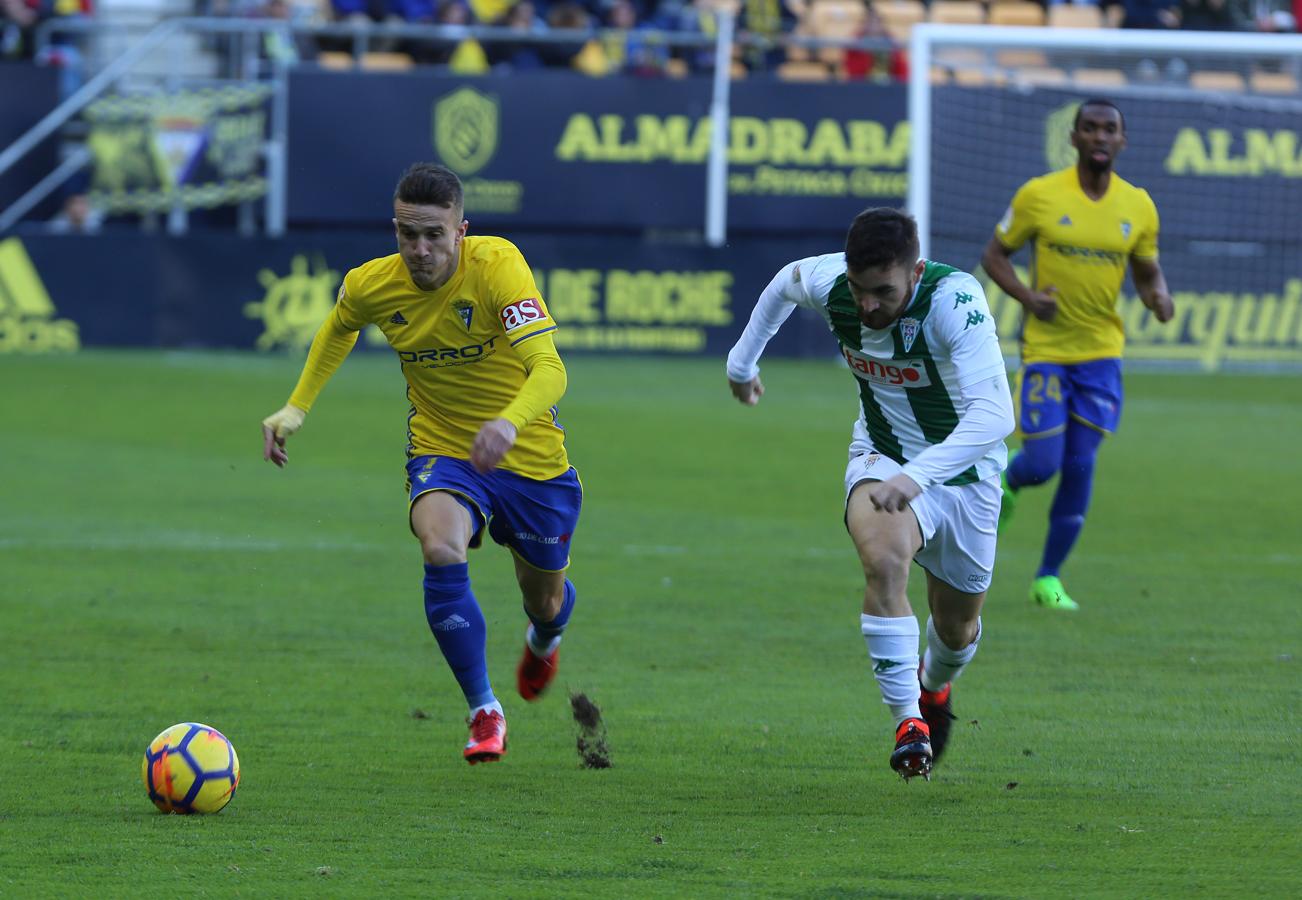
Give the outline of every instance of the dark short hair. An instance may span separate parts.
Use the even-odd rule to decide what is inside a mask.
[[[847,234],[845,248],[847,269],[856,272],[898,263],[909,268],[919,259],[920,251],[916,221],[906,212],[895,208],[879,207],[865,210],[855,218]]]
[[[1073,130],[1079,130],[1082,111],[1087,107],[1104,107],[1109,108],[1117,112],[1120,121],[1122,133],[1125,131],[1125,124],[1124,115],[1117,105],[1109,99],[1096,97],[1085,100],[1078,105],[1073,122]]]
[[[410,166],[401,177],[395,190],[394,200],[410,204],[439,206],[463,210],[463,190],[461,182],[457,175],[445,167],[434,163],[417,163]]]

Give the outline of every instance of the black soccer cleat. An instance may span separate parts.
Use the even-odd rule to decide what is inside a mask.
[[[896,732],[896,746],[890,758],[890,766],[906,780],[920,775],[928,781],[934,758],[926,721],[915,718],[908,718],[901,723]]]
[[[952,723],[956,720],[951,703],[952,683],[947,683],[941,690],[933,692],[922,689],[919,703],[922,716],[928,727],[933,758],[933,763],[938,762],[945,750],[950,735]]]

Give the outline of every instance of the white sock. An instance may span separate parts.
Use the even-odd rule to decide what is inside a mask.
[[[939,637],[935,629],[933,621],[929,616],[927,623],[927,646],[920,680],[923,688],[929,691],[939,690],[957,678],[976,653],[982,632],[980,619],[978,616],[976,636],[967,647],[957,650],[949,648]]]
[[[541,659],[547,657],[558,647],[563,635],[557,635],[545,644],[538,644],[538,638],[532,623],[528,626],[526,638],[530,650]]]
[[[478,707],[470,709],[470,718],[472,721],[480,710],[490,711],[495,711],[504,717],[504,711],[499,701],[495,699],[492,702]]]
[[[920,633],[917,619],[912,616],[886,618],[862,614],[861,628],[873,666],[873,673],[879,685],[884,702],[890,709],[897,726],[906,718],[921,718],[919,706],[920,692],[917,675],[919,640]]]

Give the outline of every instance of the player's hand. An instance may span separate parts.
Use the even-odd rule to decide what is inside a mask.
[[[760,379],[758,376],[746,382],[737,382],[729,380],[730,389],[734,397],[740,402],[748,406],[755,406],[764,392],[764,388]]]
[[[1028,297],[1023,301],[1023,307],[1038,319],[1048,322],[1053,320],[1056,315],[1058,307],[1057,291],[1056,287],[1047,286],[1041,291],[1032,291]]]
[[[876,510],[891,513],[900,512],[907,508],[909,501],[921,494],[921,487],[911,478],[905,474],[900,473],[885,481],[869,483],[867,490],[869,498]]]
[[[517,432],[515,426],[505,418],[498,418],[485,423],[481,428],[475,438],[471,450],[471,462],[478,471],[486,474],[496,467],[515,443]]]
[[[280,410],[261,421],[264,440],[264,460],[269,460],[279,467],[284,467],[288,459],[285,447],[286,438],[296,432],[302,427],[306,413],[297,407],[288,404]]]
[[[1165,323],[1171,320],[1174,314],[1174,307],[1172,298],[1168,292],[1162,291],[1153,291],[1144,301],[1146,307],[1151,310],[1159,322]]]

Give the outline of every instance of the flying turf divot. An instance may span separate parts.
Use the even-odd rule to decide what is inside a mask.
[[[584,694],[580,692],[570,694],[570,701],[574,720],[581,728],[575,743],[583,768],[595,769],[610,768],[612,764],[605,726],[602,720],[600,708]]]

